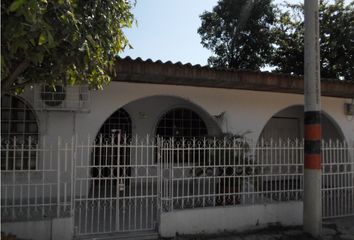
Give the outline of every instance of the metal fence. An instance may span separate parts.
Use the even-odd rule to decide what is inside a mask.
[[[213,138],[206,138],[202,139],[182,139],[178,140],[172,139],[162,140],[160,149],[161,155],[161,210],[166,212],[181,209],[235,205],[264,204],[285,201],[302,201],[303,193],[303,152],[304,142],[300,140],[278,140],[260,141],[256,144],[252,145],[242,139],[232,138],[219,139]],[[322,141],[322,198],[323,218],[329,218],[354,215],[354,146],[340,141]]]
[[[171,211],[178,209],[232,205],[258,204],[270,203],[276,201],[297,201],[302,199],[303,151],[303,141],[286,141],[268,142],[262,141],[254,147],[242,139],[232,138],[226,139],[206,138],[197,140],[198,139],[176,141],[172,139],[163,142],[161,149],[162,156],[161,161],[162,211]]]
[[[63,143],[59,137],[55,144],[49,144],[44,140],[39,143],[31,140],[25,141],[14,138],[10,141],[2,139],[1,143],[1,219],[3,222],[14,221],[39,220],[63,217],[72,215],[73,178],[74,154],[74,142]]]
[[[328,218],[350,216],[354,215],[354,143],[349,146],[347,142],[334,141],[322,142],[322,214],[323,218]]]
[[[133,138],[117,136],[113,136],[108,139],[98,138],[92,143],[89,139],[87,142],[78,144],[77,147],[75,170],[75,195],[74,199],[75,209],[75,230],[77,235],[94,234],[100,234],[114,232],[124,232],[153,230],[157,229],[158,189],[157,157],[157,145],[155,140],[148,137],[144,138]]]
[[[163,139],[114,136],[109,139],[96,138],[81,142],[74,138],[63,142],[60,138],[52,144],[42,139],[40,143],[11,141],[2,143],[1,154],[1,218],[3,222],[46,219],[68,216],[74,216],[77,235],[100,233],[156,229],[159,213],[185,209],[222,206],[276,203],[283,201],[302,201],[303,193],[303,140],[260,141],[253,144],[241,138],[230,137],[221,139],[217,138],[186,139],[180,138]],[[322,172],[322,205],[324,218],[354,215],[354,146],[344,142],[335,141],[322,142]]]

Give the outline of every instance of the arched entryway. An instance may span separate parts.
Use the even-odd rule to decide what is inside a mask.
[[[271,139],[274,141],[278,141],[280,139],[284,141],[289,140],[302,139],[304,135],[304,107],[301,105],[297,105],[288,107],[274,114],[268,121],[264,127],[260,135],[259,140],[263,140],[268,141]],[[322,111],[321,119],[322,123],[322,139],[326,141],[338,141],[336,140],[343,141],[344,139],[343,134],[339,127],[329,115]]]
[[[255,153],[255,161],[259,164],[266,165],[262,173],[267,176],[263,179],[258,191],[265,191],[274,190],[282,192],[288,191],[296,193],[287,195],[277,194],[268,194],[266,197],[273,200],[280,200],[287,199],[298,200],[302,198],[303,182],[303,174],[304,144],[303,140],[304,132],[304,107],[300,105],[288,107],[274,114],[265,125],[259,137],[257,150]],[[352,201],[353,195],[344,188],[351,185],[350,174],[345,174],[353,168],[353,159],[350,155],[348,145],[340,128],[333,118],[323,111],[321,115],[322,133],[322,152],[321,156],[322,174],[322,193],[323,215],[328,217],[329,213],[329,205],[334,208],[341,198],[345,201]],[[282,177],[275,177],[281,174]],[[338,189],[339,185],[343,189]]]
[[[92,196],[104,196],[102,197],[114,196],[125,188],[129,186],[129,181],[128,177],[131,175],[130,160],[130,148],[120,147],[126,145],[130,139],[132,134],[132,122],[130,116],[126,110],[121,108],[116,111],[104,122],[96,136],[92,153],[91,177],[93,178],[90,194]]]
[[[90,152],[90,171],[85,181],[78,182],[78,192],[88,192],[89,197],[75,200],[80,203],[76,211],[75,224],[80,234],[91,233],[156,230],[158,216],[160,187],[159,182],[160,175],[161,145],[157,144],[158,140],[157,136],[176,139],[198,137],[202,137],[212,134],[216,134],[221,130],[213,118],[204,109],[189,101],[175,96],[152,96],[133,101],[124,105],[106,119],[100,128],[95,138],[94,144]]]

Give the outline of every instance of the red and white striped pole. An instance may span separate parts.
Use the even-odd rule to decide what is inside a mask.
[[[304,58],[305,80],[304,90],[305,100],[305,110],[304,129],[305,133],[304,162],[304,190],[303,225],[304,231],[315,237],[321,236],[322,224],[321,187],[321,108],[320,99],[321,95],[320,84],[320,59],[319,36],[319,11],[318,0],[305,0],[305,54]]]

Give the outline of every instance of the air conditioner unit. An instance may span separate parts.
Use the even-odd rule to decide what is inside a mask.
[[[88,112],[90,109],[90,96],[88,86],[84,85],[68,86],[60,85],[56,85],[55,87],[48,85],[36,85],[34,89],[34,105],[37,110],[50,111],[69,111]]]

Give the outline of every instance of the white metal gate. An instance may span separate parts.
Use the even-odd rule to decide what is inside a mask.
[[[77,157],[75,169],[75,198],[74,202],[75,210],[75,231],[76,235],[98,234],[120,232],[131,232],[151,230],[156,230],[157,224],[157,219],[158,203],[157,199],[158,189],[157,159],[156,144],[148,138],[141,141],[137,139],[119,138],[113,139],[98,139],[93,145],[85,144],[77,146]]]

